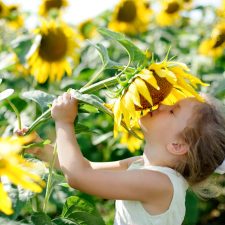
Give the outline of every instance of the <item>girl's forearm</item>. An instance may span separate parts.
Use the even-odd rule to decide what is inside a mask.
[[[89,161],[84,158],[80,150],[80,148],[77,142],[74,129],[74,125],[71,123],[61,122],[57,122],[56,120],[56,139],[58,154],[59,163],[61,168],[65,175],[68,180],[75,179],[83,173],[81,172],[87,169],[91,169]]]

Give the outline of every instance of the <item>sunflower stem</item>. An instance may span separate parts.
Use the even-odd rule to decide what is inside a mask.
[[[109,78],[91,85],[85,88],[84,87],[79,90],[79,92],[83,94],[88,93],[92,93],[100,89],[115,85],[116,84],[118,84],[118,78],[119,77],[115,76],[111,78]],[[51,118],[51,109],[49,109],[46,111],[32,123],[28,129],[27,134],[31,133],[35,128],[43,122]],[[129,130],[126,126],[125,123],[122,122],[122,127],[123,125],[125,129],[133,135],[139,139],[141,139],[133,130]],[[112,117],[113,117],[113,114],[108,114]],[[125,77],[127,75],[122,75],[122,77]]]
[[[47,211],[47,204],[51,193],[52,185],[53,168],[54,166],[57,154],[57,146],[55,142],[53,153],[53,157],[52,160],[50,164],[49,173],[47,183],[45,198],[44,197],[43,212],[46,213]]]
[[[22,130],[20,129],[22,129],[22,124],[20,114],[18,110],[14,104],[8,99],[6,99],[9,104],[12,108],[16,115],[18,120],[18,129]]]
[[[100,77],[100,76],[103,72],[105,68],[105,66],[103,66],[98,72],[94,74],[91,80],[85,84],[83,88],[85,88],[89,86],[95,81],[96,81],[96,79]]]
[[[117,76],[114,77],[105,79],[105,80],[98,82],[87,87],[82,87],[79,91],[84,94],[85,93],[91,93],[96,91],[100,89],[115,85],[116,84],[118,83]],[[33,130],[43,122],[47,120],[51,117],[51,109],[49,109],[46,111],[31,124],[28,129],[27,134],[31,133]]]

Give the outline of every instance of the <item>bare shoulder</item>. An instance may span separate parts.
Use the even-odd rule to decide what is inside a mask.
[[[121,161],[124,161],[125,164],[126,162],[127,168],[134,162],[138,161],[142,161],[143,160],[143,156],[135,156],[128,158]]]
[[[145,200],[143,201],[142,202],[144,208],[151,214],[159,214],[164,212],[169,208],[173,198],[174,192],[173,184],[172,183],[170,179],[166,174],[162,173],[159,171],[152,171],[150,170],[145,172],[149,173],[149,177],[150,179],[145,180],[145,184],[148,188]]]

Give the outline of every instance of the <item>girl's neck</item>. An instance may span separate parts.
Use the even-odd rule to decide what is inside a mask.
[[[145,167],[146,166],[150,165],[155,166],[160,166],[173,167],[170,164],[170,160],[168,160],[167,156],[167,152],[159,146],[154,146],[147,143],[146,144],[144,148],[143,157]]]

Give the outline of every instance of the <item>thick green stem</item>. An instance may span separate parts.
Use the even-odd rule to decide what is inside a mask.
[[[87,87],[84,87],[79,90],[80,92],[84,94],[85,93],[91,93],[106,87],[112,86],[118,83],[117,79],[118,79],[116,75],[115,77],[109,78],[102,81],[96,83]],[[51,109],[49,109],[46,111],[39,117],[29,126],[27,134],[31,133],[38,125],[45,121],[49,119],[51,115]]]
[[[49,173],[47,184],[45,197],[43,207],[43,212],[45,212],[46,214],[47,209],[47,205],[52,189],[52,182],[53,170],[55,163],[55,162],[57,155],[57,146],[55,142],[53,153],[53,157],[52,160],[50,164]]]

